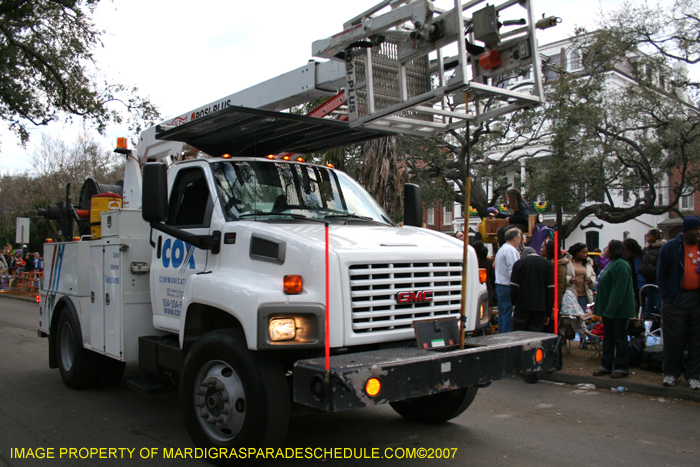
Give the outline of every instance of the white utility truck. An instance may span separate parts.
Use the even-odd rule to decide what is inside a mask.
[[[475,252],[455,238],[422,228],[420,192],[410,185],[405,193],[406,225],[398,226],[360,185],[340,170],[274,154],[313,152],[404,131],[421,134],[476,118],[467,111],[443,110],[444,98],[454,91],[483,97],[489,86],[467,79],[463,26],[475,21],[462,15],[461,2],[450,12],[431,11],[431,1],[395,2],[389,14],[375,15],[388,1],[346,26],[349,44],[338,44],[335,36],[316,46],[345,49],[328,62],[313,62],[284,75],[179,116],[143,132],[136,149],[117,148],[127,159],[123,187],[110,187],[122,197],[122,207],[111,205],[99,214],[100,234],[87,234],[79,240],[45,244],[46,269],[41,292],[39,335],[49,338],[49,361],[71,389],[120,382],[127,362],[137,362],[143,375],[126,383],[145,394],[177,389],[184,420],[195,446],[208,449],[275,447],[283,442],[292,409],[303,407],[331,412],[388,403],[406,419],[439,423],[461,414],[473,400],[478,389],[504,377],[555,367],[558,348],[556,336],[524,332],[468,337],[489,325],[485,276],[479,273]],[[413,34],[412,43],[432,40],[436,48],[446,41],[452,23],[464,70],[443,83],[450,91],[398,96],[384,104],[384,109],[409,101],[413,108],[397,117],[370,118],[378,104],[368,86],[370,63],[384,40],[373,35],[371,46],[357,45],[357,25],[382,29],[387,38],[400,36],[397,17],[411,22],[416,29],[438,24],[422,39]],[[334,94],[345,87],[349,122],[277,112],[294,105]],[[534,105],[537,95],[511,93],[503,98],[507,105]],[[68,197],[66,204],[48,209],[49,217],[68,219],[74,210]],[[209,156],[174,162],[186,143]],[[445,68],[442,54],[437,65],[426,61],[428,74]],[[458,328],[462,306],[465,344],[460,346]],[[353,81],[358,67],[365,71],[365,81]],[[355,104],[366,113],[351,115]],[[398,62],[396,76],[407,76]],[[70,221],[62,228],[72,233]],[[363,67],[352,66],[361,57]]]

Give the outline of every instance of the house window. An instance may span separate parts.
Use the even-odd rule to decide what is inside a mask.
[[[434,225],[434,208],[430,207],[432,208],[428,208],[427,220],[427,224],[430,225]]]
[[[682,210],[694,210],[694,193],[692,192],[692,188],[686,188],[684,191],[685,194],[681,196],[679,203],[679,208]]]
[[[444,210],[443,225],[451,225],[452,223],[452,212],[453,208],[452,205],[444,206]]]
[[[568,65],[568,70],[571,71],[577,71],[581,69],[581,60],[579,55],[575,52],[571,52],[569,56]]]
[[[589,231],[591,232],[586,232],[586,245],[589,252],[593,252],[595,249],[599,248],[599,232],[595,231]]]

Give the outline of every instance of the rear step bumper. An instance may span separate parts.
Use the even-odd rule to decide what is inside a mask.
[[[470,338],[465,340],[465,349],[440,352],[410,348],[390,349],[334,356],[330,358],[330,382],[325,382],[325,358],[301,360],[294,364],[294,402],[329,412],[335,412],[408,399],[471,386],[482,385],[514,375],[533,372],[555,367],[558,363],[559,339],[556,335],[520,331],[510,333]],[[365,390],[366,382],[373,377],[379,378],[381,389],[375,397],[369,396]],[[543,358],[538,362],[535,358],[539,349]]]

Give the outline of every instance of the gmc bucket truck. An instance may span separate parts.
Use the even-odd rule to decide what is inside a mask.
[[[461,414],[472,402],[478,390],[496,380],[556,366],[558,346],[556,335],[523,332],[468,337],[489,325],[487,293],[474,250],[455,238],[422,228],[421,200],[417,187],[408,185],[405,194],[405,226],[396,225],[359,184],[341,171],[275,153],[311,153],[403,131],[428,132],[474,116],[442,108],[444,93],[413,99],[414,110],[397,118],[372,119],[372,125],[353,125],[352,108],[360,101],[338,98],[351,122],[277,112],[294,105],[334,94],[339,87],[358,92],[368,88],[348,83],[352,60],[362,58],[369,69],[368,48],[353,49],[354,35],[340,56],[326,62],[313,63],[172,119],[142,132],[136,150],[121,144],[116,151],[127,158],[120,209],[110,205],[99,215],[101,232],[73,241],[45,244],[46,271],[41,292],[39,335],[49,339],[49,367],[58,368],[65,385],[73,389],[120,382],[127,362],[137,362],[142,374],[126,384],[146,395],[176,389],[187,429],[196,447],[229,452],[213,462],[242,462],[239,448],[277,447],[283,442],[291,412],[298,407],[333,412],[387,403],[406,419],[430,423],[447,421]],[[377,24],[388,14],[394,19],[382,23],[389,38],[398,17],[456,21],[459,26],[458,41],[463,49],[462,10],[435,12],[430,2],[413,1],[378,17],[373,10],[355,22]],[[72,232],[70,199],[49,211]],[[186,143],[209,156],[174,162]],[[436,116],[407,122],[411,115],[424,115],[432,105]],[[464,92],[484,95],[484,86],[476,83]],[[528,94],[520,103],[531,106],[534,96]],[[391,105],[412,99],[399,96]]]

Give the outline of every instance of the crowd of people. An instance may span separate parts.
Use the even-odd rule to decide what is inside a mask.
[[[44,265],[43,259],[40,253],[25,252],[21,249],[14,249],[8,241],[2,251],[2,255],[0,255],[0,277],[4,280],[21,275],[24,273],[30,273],[36,271],[40,272],[43,271]]]
[[[518,210],[527,214],[527,207],[516,194],[509,191],[509,206],[519,206],[509,224],[498,230],[499,247],[494,257],[490,255],[487,247],[479,239],[472,244],[479,259],[479,267],[487,270],[490,301],[498,304],[498,333],[522,330],[540,332],[554,332],[554,275],[558,275],[557,308],[561,310],[565,294],[584,312],[589,309],[602,322],[603,332],[602,359],[594,376],[608,376],[615,379],[628,377],[630,369],[628,336],[630,319],[637,317],[640,309],[643,318],[662,316],[664,386],[674,386],[683,373],[691,389],[700,389],[700,218],[693,216],[684,218],[681,234],[670,240],[664,240],[662,232],[654,228],[646,234],[644,248],[633,238],[610,241],[602,252],[598,251],[591,257],[585,244],[577,243],[559,252],[557,264],[554,264],[556,247],[552,239],[546,239],[539,255],[532,247],[524,245],[523,231],[525,227],[517,216]],[[537,378],[528,374],[527,382],[535,382]],[[463,231],[454,236],[464,241]],[[683,360],[686,349],[688,353],[687,365]]]

